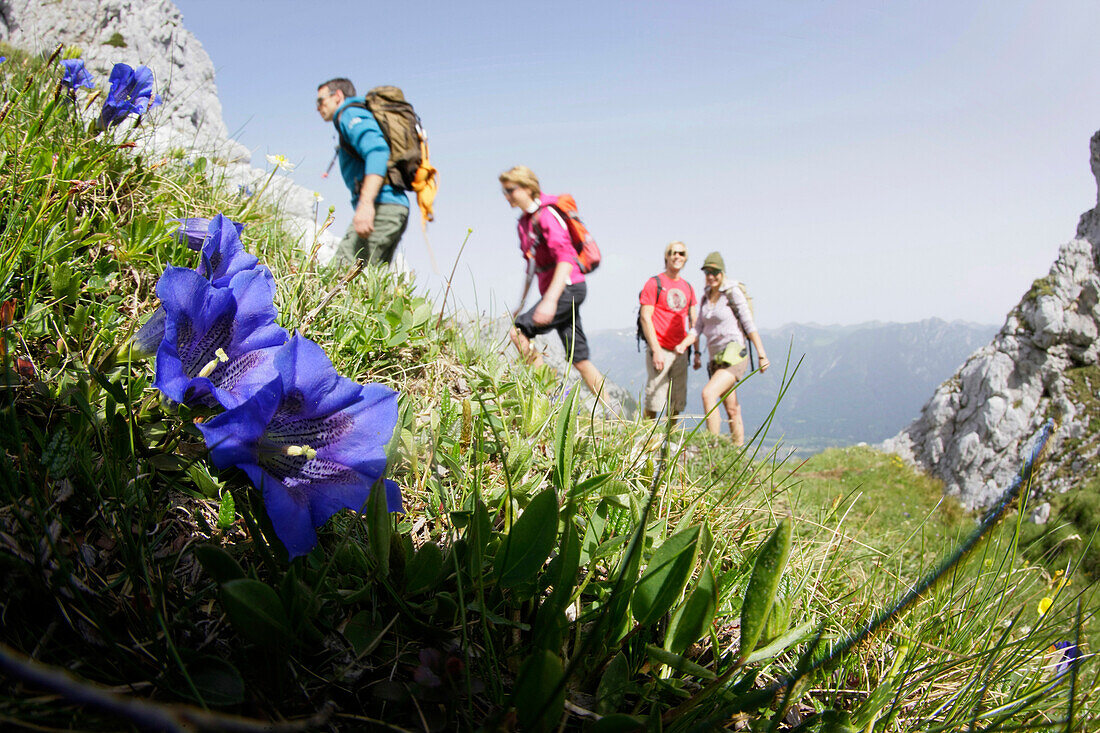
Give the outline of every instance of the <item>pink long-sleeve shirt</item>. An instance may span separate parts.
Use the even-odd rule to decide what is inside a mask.
[[[569,284],[575,284],[586,280],[577,263],[577,252],[572,243],[566,224],[550,204],[556,201],[556,197],[540,194],[540,207],[535,213],[525,213],[520,216],[517,226],[521,251],[526,259],[533,259],[538,279],[539,294],[544,294],[552,281],[556,265],[561,262],[572,263]]]

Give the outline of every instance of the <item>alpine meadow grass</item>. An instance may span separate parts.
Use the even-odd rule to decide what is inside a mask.
[[[157,92],[139,69],[119,70],[116,93],[71,61],[75,50],[43,58],[0,46],[0,384],[0,670],[0,723],[28,729],[300,730],[925,731],[1087,730],[1096,716],[1095,594],[1071,555],[1048,567],[1024,561],[1019,532],[1042,439],[1002,504],[980,519],[940,501],[936,484],[872,449],[833,450],[797,466],[759,448],[765,427],[744,450],[685,433],[668,424],[605,419],[573,390],[560,395],[551,375],[502,359],[494,345],[477,342],[411,278],[375,268],[332,270],[292,245],[275,209],[259,197],[222,187],[213,157],[143,152]],[[349,462],[365,450],[370,465]]]

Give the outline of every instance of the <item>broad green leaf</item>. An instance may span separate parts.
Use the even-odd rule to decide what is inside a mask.
[[[380,576],[384,577],[389,575],[389,567],[392,527],[392,521],[387,507],[385,482],[380,478],[372,487],[366,503],[366,513],[368,518],[369,538],[370,549]]]
[[[774,602],[780,578],[785,570],[791,546],[792,536],[791,520],[785,517],[765,541],[758,552],[746,591],[741,613],[741,645],[740,649],[741,661],[745,662],[755,648],[763,633]]]
[[[244,578],[245,574],[242,568],[230,554],[220,547],[208,544],[196,545],[193,551],[195,557],[214,581],[220,584],[232,580]]]
[[[209,705],[220,706],[236,705],[244,701],[245,685],[240,672],[229,662],[223,658],[211,655],[206,655],[187,663],[188,674],[197,691],[204,702]]]
[[[564,496],[568,496],[571,490],[571,482],[575,428],[574,409],[577,397],[577,389],[573,388],[564,400],[558,415],[554,440],[554,455],[555,461],[552,477],[553,484],[560,489]]]
[[[584,480],[574,486],[570,492],[569,497],[569,501],[576,501],[599,489],[611,479],[616,474],[612,473],[602,473]]]
[[[598,685],[596,699],[596,713],[603,715],[609,715],[616,712],[623,703],[626,695],[632,688],[629,662],[623,653],[619,652],[612,658],[603,671]]]
[[[494,570],[502,587],[512,587],[525,581],[533,581],[542,567],[553,548],[558,526],[558,504],[554,488],[547,488],[534,497],[506,536],[494,562]]]
[[[547,571],[552,587],[550,593],[539,607],[535,627],[533,645],[538,648],[551,649],[560,648],[562,634],[568,625],[564,612],[572,596],[580,563],[580,549],[577,528],[570,520],[561,536],[558,555],[548,566]]]
[[[705,634],[713,620],[717,603],[717,587],[713,572],[709,565],[703,568],[696,587],[681,605],[673,612],[666,636],[665,648],[677,654],[682,654]]]
[[[257,580],[245,578],[226,581],[221,587],[221,598],[227,614],[234,626],[246,639],[260,646],[277,646],[291,639],[289,621],[282,603],[274,590],[269,586]]]
[[[900,673],[910,649],[908,646],[900,646],[891,668],[886,677],[872,692],[851,714],[852,722],[859,728],[863,729],[873,725],[882,709],[895,698],[898,686],[906,677]]]
[[[556,654],[543,650],[536,650],[523,663],[516,681],[513,696],[513,703],[516,707],[521,730],[550,730],[556,728],[561,718],[564,707],[565,686],[561,684],[564,673],[562,661]]]
[[[432,542],[428,542],[418,550],[406,567],[406,594],[413,595],[426,591],[434,587],[440,576],[443,565],[443,556],[439,546]]]
[[[222,495],[219,505],[217,517],[217,528],[221,530],[228,530],[233,526],[236,520],[236,512],[235,503],[231,491],[225,491]]]
[[[644,626],[652,625],[665,615],[679,597],[690,578],[695,563],[698,546],[699,526],[695,526],[670,537],[654,552],[645,572],[638,582],[631,605],[631,611],[638,624]]]
[[[662,649],[652,644],[646,644],[646,652],[651,659],[668,666],[677,671],[692,675],[700,678],[709,680],[716,679],[717,675],[713,672],[677,654]]]

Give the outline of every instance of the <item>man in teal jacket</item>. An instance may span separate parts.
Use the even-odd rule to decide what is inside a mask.
[[[408,223],[409,205],[406,192],[385,182],[390,149],[372,113],[359,105],[364,98],[356,95],[354,86],[348,79],[336,78],[319,85],[316,101],[318,112],[325,121],[333,121],[342,144],[338,150],[341,174],[351,193],[351,201],[355,212],[351,224],[337,250],[336,257],[350,263],[360,258],[370,264],[389,264]]]

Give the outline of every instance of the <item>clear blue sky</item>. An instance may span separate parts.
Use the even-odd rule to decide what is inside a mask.
[[[687,270],[698,287],[702,259],[710,249],[722,252],[731,275],[749,284],[760,325],[771,328],[790,321],[849,324],[870,320],[912,321],[931,316],[999,324],[1035,278],[1046,274],[1059,246],[1073,237],[1078,216],[1096,203],[1096,185],[1089,169],[1088,137],[1100,127],[1100,65],[1095,54],[1100,2],[995,2],[770,0],[766,2],[454,2],[384,3],[176,0],[185,22],[213,59],[226,125],[254,154],[282,153],[298,164],[293,178],[336,204],[339,232],[350,222],[351,208],[339,178],[319,178],[331,157],[335,137],[313,108],[316,85],[333,76],[349,76],[361,90],[383,83],[401,85],[424,121],[442,184],[430,236],[445,275],[469,227],[474,229],[454,281],[462,307],[500,314],[515,303],[523,279],[513,220],[497,184],[498,173],[520,162],[536,170],[547,193],[572,192],[606,259],[591,278],[583,316],[588,329],[632,327],[638,292],[646,277],[662,269],[662,247],[673,238],[687,242],[691,255]],[[443,278],[432,273],[414,213],[403,247],[426,289],[438,294]]]

